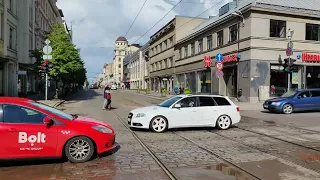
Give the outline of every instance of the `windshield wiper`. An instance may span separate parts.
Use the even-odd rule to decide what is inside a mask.
[[[79,115],[72,114],[71,114],[73,118],[73,120],[79,117],[77,116]]]

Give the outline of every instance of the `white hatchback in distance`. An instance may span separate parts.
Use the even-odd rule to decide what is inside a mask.
[[[175,128],[200,127],[216,127],[219,129],[224,130],[228,129],[232,125],[238,123],[241,119],[239,107],[234,104],[228,97],[216,95],[176,95],[156,106],[152,106],[135,109],[130,112],[128,116],[128,124],[133,128],[137,128],[150,129],[155,132],[163,132],[168,129]]]

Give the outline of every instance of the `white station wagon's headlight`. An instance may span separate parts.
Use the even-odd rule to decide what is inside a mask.
[[[143,117],[146,115],[144,113],[139,113],[135,116],[136,118]]]

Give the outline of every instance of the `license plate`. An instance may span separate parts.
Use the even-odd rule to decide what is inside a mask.
[[[264,108],[268,108],[268,105],[264,105]]]

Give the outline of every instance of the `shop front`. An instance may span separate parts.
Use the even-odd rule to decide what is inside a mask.
[[[222,70],[224,74],[223,78],[225,83],[226,89],[226,96],[235,97],[237,97],[238,85],[238,55],[236,54],[232,54],[230,55],[224,56],[222,63],[223,63],[223,70]]]

